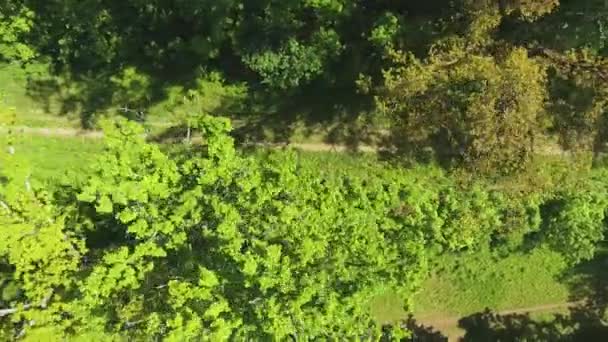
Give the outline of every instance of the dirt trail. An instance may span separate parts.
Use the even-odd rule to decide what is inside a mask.
[[[319,142],[313,143],[259,143],[249,144],[254,146],[274,148],[291,147],[304,151],[315,152],[343,152],[348,151],[371,152],[377,152],[380,150],[377,146],[367,145],[359,145],[355,147],[339,144],[332,144]],[[45,136],[58,137],[80,137],[98,139],[103,137],[103,131],[77,129],[75,128],[38,128],[22,126],[8,128],[4,127],[0,127],[0,134],[6,133],[9,129],[14,132]],[[554,155],[567,156],[568,153],[555,144],[548,144],[537,147],[537,153],[544,155]],[[196,141],[196,137],[192,140]]]
[[[371,152],[377,152],[381,149],[372,145],[359,145],[355,147],[339,144],[334,144],[318,142],[312,143],[255,143],[247,145],[254,146],[274,148],[291,147],[304,151],[315,152],[343,152],[348,151]],[[0,135],[10,131],[36,135],[58,137],[80,137],[98,139],[103,137],[103,132],[95,130],[86,130],[74,128],[53,128],[43,127],[39,128],[23,126],[15,127],[0,127]],[[548,143],[536,147],[536,153],[543,155],[568,156],[569,152],[565,151],[554,143]],[[196,137],[192,140],[196,141]]]
[[[5,128],[0,128],[0,134],[8,133],[9,129],[13,132],[52,137],[80,137],[96,139],[103,138],[103,131],[86,130],[71,128],[36,128],[21,126],[17,127]],[[291,147],[305,151],[316,152],[342,152],[352,150],[354,149],[344,145],[321,143],[288,143],[284,144],[262,143],[256,143],[255,146],[276,148],[285,147]],[[376,147],[364,145],[359,145],[356,149],[357,151],[366,152],[375,152],[378,150]]]
[[[0,133],[6,134],[9,130],[15,133],[23,133],[28,134],[45,136],[62,137],[75,137],[98,138],[103,138],[103,132],[101,131],[86,130],[71,128],[35,128],[23,126],[17,126],[8,128],[4,127],[0,127]]]
[[[448,337],[448,341],[457,341],[464,336],[465,331],[459,327],[459,322],[464,316],[455,316],[449,317],[438,315],[431,315],[433,316],[421,317],[416,317],[417,322],[424,325],[424,326],[431,327],[436,331],[441,332]],[[517,314],[538,313],[549,313],[571,308],[584,304],[584,300],[580,301],[560,303],[554,303],[528,307],[511,309],[499,311],[493,313],[501,316]]]

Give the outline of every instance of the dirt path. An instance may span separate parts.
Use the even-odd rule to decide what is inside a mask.
[[[254,146],[273,148],[292,147],[303,151],[316,152],[336,152],[355,151],[372,153],[380,150],[377,146],[367,145],[359,145],[355,147],[338,144],[332,144],[320,142],[312,143],[253,143]],[[38,128],[22,126],[8,128],[4,127],[0,127],[0,134],[6,133],[9,129],[14,132],[53,137],[80,137],[98,139],[103,137],[103,131],[76,129],[78,128],[47,128],[49,127]],[[567,156],[569,153],[563,150],[557,144],[545,144],[536,148],[537,153],[544,155],[552,155]]]
[[[425,325],[423,326],[431,327],[436,331],[440,332],[448,337],[448,341],[457,341],[464,336],[465,331],[459,327],[459,322],[464,316],[456,316],[448,317],[440,315],[431,315],[433,316],[421,317],[416,317],[418,323]],[[518,314],[537,313],[550,313],[575,307],[584,304],[584,300],[580,301],[560,303],[547,304],[522,308],[518,308],[499,311],[495,311],[494,313],[501,316]]]
[[[53,137],[81,137],[95,139],[103,138],[103,132],[101,131],[86,130],[71,128],[36,128],[21,126],[17,127],[5,128],[0,128],[0,133],[7,133],[10,128],[11,132]],[[343,152],[353,149],[344,145],[321,143],[292,143],[284,144],[262,143],[258,143],[254,146],[275,148],[286,147],[291,147],[305,151],[316,152]],[[376,152],[378,148],[371,146],[361,145],[356,148],[357,151],[366,152]]]
[[[8,128],[4,127],[0,127],[0,132],[4,134],[8,132],[9,130],[15,133],[23,133],[27,134],[36,135],[56,137],[75,137],[98,138],[103,138],[103,132],[101,131],[86,130],[70,128],[35,128],[23,126],[19,126],[17,127],[12,127]]]

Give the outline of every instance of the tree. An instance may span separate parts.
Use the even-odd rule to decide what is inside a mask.
[[[35,57],[36,53],[32,46],[27,44],[24,36],[30,32],[32,28],[35,14],[32,10],[18,2],[14,2],[4,0],[0,2],[0,60],[11,61],[28,61]]]
[[[547,203],[546,207],[549,214],[545,222],[544,235],[543,240],[550,246],[564,255],[567,260],[573,264],[592,259],[595,254],[597,244],[604,239],[606,210],[608,203],[606,195],[606,188],[602,185],[595,183],[593,187],[585,189],[585,186],[580,186],[576,190],[560,194],[556,199]]]
[[[501,58],[477,53],[460,40],[447,41],[446,50],[434,53],[424,62],[409,54],[397,53],[395,59],[399,65],[386,71],[384,88],[378,98],[378,103],[395,121],[395,136],[398,142],[410,150],[432,145],[438,154],[450,159],[463,162],[470,167],[489,172],[514,170],[525,164],[533,150],[535,137],[540,131],[539,123],[543,113],[546,90],[544,68],[529,57],[524,49],[513,49]],[[472,39],[482,40],[484,36],[471,35]],[[438,44],[434,50],[444,48]]]
[[[3,312],[14,321],[8,332],[34,339],[74,338],[108,340],[123,336],[131,338],[161,338],[169,340],[248,338],[377,338],[382,331],[369,312],[369,300],[386,287],[401,293],[405,307],[425,271],[424,240],[417,221],[393,212],[400,202],[401,185],[382,179],[363,179],[355,177],[319,178],[316,172],[300,169],[294,156],[270,156],[268,161],[238,156],[228,132],[229,122],[203,115],[197,126],[204,136],[206,146],[194,148],[186,158],[171,159],[156,146],[144,142],[140,126],[126,122],[106,124],[107,148],[84,188],[64,187],[61,206],[41,190],[23,191],[22,180],[11,176],[2,191],[4,207],[1,218],[8,234],[0,246],[1,261],[22,291]]]

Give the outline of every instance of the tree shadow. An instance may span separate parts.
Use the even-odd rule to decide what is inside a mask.
[[[115,95],[125,91],[112,81],[112,72],[100,72],[96,73],[90,72],[63,72],[57,71],[44,75],[31,75],[28,79],[26,90],[27,95],[41,105],[44,112],[59,116],[77,116],[81,127],[86,129],[93,128],[99,117],[109,114],[120,115],[135,121],[144,121],[147,109],[154,103],[161,101],[166,98],[165,90],[166,86],[154,79],[146,90],[147,104],[137,104],[133,109],[130,105],[116,103]]]
[[[243,113],[236,118],[239,123],[233,132],[238,141],[248,143],[258,143],[262,142],[277,143],[287,143],[296,135],[301,138],[314,140],[320,143],[345,145],[355,147],[361,144],[368,144],[371,136],[369,126],[361,119],[370,113],[373,107],[371,99],[358,93],[353,80],[352,85],[346,84],[336,84],[328,83],[323,80],[318,80],[297,90],[285,91],[280,91],[264,89],[253,90],[246,106],[248,113]]]
[[[408,318],[400,323],[401,328],[405,329],[410,332],[410,336],[406,338],[403,338],[399,341],[405,342],[409,341],[414,342],[447,342],[448,338],[441,332],[437,330],[432,326],[428,326],[418,322],[411,314]],[[383,328],[383,334],[380,339],[380,341],[396,341],[395,337],[391,333],[391,328],[395,327],[392,325],[385,325]]]
[[[571,294],[569,300],[571,304],[561,313],[537,311],[536,314],[531,312],[514,312],[501,314],[488,309],[459,319],[458,326],[465,331],[465,335],[459,340],[466,342],[505,341],[608,341],[608,266],[608,249],[603,245],[592,260],[579,264],[563,275],[561,281],[568,285]],[[422,327],[423,336],[425,331],[433,333],[438,332],[431,327]],[[415,336],[419,328],[415,325],[407,325]]]
[[[26,92],[28,96],[40,104],[45,112],[60,116],[78,116],[82,128],[91,128],[93,125],[95,114],[107,106],[103,105],[108,102],[112,92],[111,87],[107,84],[98,78],[84,78],[78,81],[72,81],[63,76],[39,76],[28,78]]]
[[[539,319],[531,317],[530,313],[500,315],[489,310],[471,315],[461,319],[458,325],[467,332],[461,341],[576,341],[605,341],[608,337],[608,327],[596,313],[585,304],[571,308],[569,314],[556,314],[546,320]]]
[[[474,314],[464,318],[459,321],[459,326],[467,332],[461,341],[511,341],[524,340],[537,341],[555,341],[562,340],[565,336],[564,331],[554,322],[538,322],[531,318],[529,314],[518,314],[502,315],[494,313],[488,309],[486,311]]]
[[[406,328],[410,331],[412,335],[409,341],[416,342],[444,342],[449,341],[447,337],[439,331],[437,331],[434,327],[425,325],[416,321],[414,317],[410,315],[407,320],[403,323]]]

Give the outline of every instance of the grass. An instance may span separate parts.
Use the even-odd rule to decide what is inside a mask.
[[[97,154],[102,151],[102,140],[90,139],[79,137],[48,137],[29,135],[21,135],[16,137],[14,141],[15,155],[25,161],[25,165],[31,169],[31,173],[33,178],[51,185],[67,177],[76,177],[75,180],[82,179]],[[0,146],[6,146],[8,141],[8,136],[0,136]]]
[[[401,319],[406,318],[408,314],[403,307],[403,301],[389,290],[387,290],[373,298],[370,304],[370,312],[377,322],[388,323],[398,323]]]
[[[555,252],[543,249],[537,249],[529,253],[514,253],[504,258],[499,258],[485,251],[462,255],[443,255],[435,258],[433,270],[429,276],[423,283],[420,291],[414,298],[414,316],[418,319],[427,320],[463,317],[489,308],[495,311],[517,309],[549,304],[568,302],[571,292],[570,282],[560,277],[567,268],[561,257]],[[372,306],[375,317],[381,321],[394,321],[404,317],[405,313],[401,307],[401,300],[392,294],[387,293],[376,298]]]
[[[546,304],[567,302],[569,298],[569,286],[559,278],[566,267],[560,255],[550,250],[536,249],[529,253],[513,253],[504,258],[498,258],[487,252],[479,252],[463,256],[443,255],[436,260],[437,267],[423,285],[422,290],[415,298],[415,315],[419,317],[438,316],[464,316],[489,308],[496,311],[536,306]]]
[[[17,114],[15,125],[19,126],[42,127],[77,127],[79,123],[77,117],[66,115],[60,115],[60,103],[56,100],[51,99],[48,103],[37,100],[27,92],[28,79],[33,76],[48,77],[47,65],[34,63],[28,66],[23,67],[17,64],[0,64],[0,80],[2,80],[0,87],[0,100],[4,106],[15,108]]]
[[[542,323],[559,325],[558,315],[579,320],[579,316],[571,316],[570,311],[565,305],[569,302],[579,301],[585,298],[593,298],[604,293],[608,278],[605,268],[607,255],[606,250],[600,251],[594,260],[569,269],[556,252],[540,248],[528,253],[513,253],[504,258],[497,258],[488,252],[478,252],[465,255],[445,255],[435,258],[433,272],[423,283],[421,290],[414,298],[414,318],[417,322],[433,329],[450,340],[458,340],[467,334],[475,332],[475,327],[461,326],[462,320],[489,309],[494,312],[516,310],[522,314],[516,317],[526,317],[522,324],[537,324]],[[388,292],[375,298],[372,304],[372,313],[379,322],[394,322],[407,317],[400,300],[396,295]],[[561,304],[563,307],[548,307]],[[483,326],[477,327],[483,329],[488,328]]]

